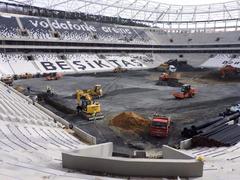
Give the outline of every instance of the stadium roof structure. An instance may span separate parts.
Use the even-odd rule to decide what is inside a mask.
[[[240,0],[237,0],[223,3],[198,5],[179,5],[167,4],[155,1],[141,0],[40,0],[6,0],[1,2],[6,2],[39,7],[50,9],[58,10],[62,10],[70,12],[81,12],[89,14],[100,15],[114,17],[118,17],[141,21],[156,23],[160,22],[169,21],[167,22],[200,21],[223,20],[230,19],[236,19],[240,18]]]

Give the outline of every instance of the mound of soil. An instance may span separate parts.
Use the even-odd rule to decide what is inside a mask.
[[[110,121],[110,125],[116,127],[117,127],[123,130],[131,131],[138,134],[141,133],[142,133],[149,127],[150,121],[145,119],[139,115],[133,112],[124,112],[122,113],[121,113],[115,117]]]

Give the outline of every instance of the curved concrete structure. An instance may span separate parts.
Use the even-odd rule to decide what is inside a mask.
[[[76,170],[111,174],[111,175],[126,176],[131,176],[154,177],[197,177],[202,176],[203,168],[203,163],[187,155],[167,146],[164,146],[163,151],[163,155],[164,159],[158,159],[136,158],[128,158],[112,157],[113,147],[113,143],[106,143],[102,144],[84,147],[70,152],[62,153],[62,161],[63,167]]]

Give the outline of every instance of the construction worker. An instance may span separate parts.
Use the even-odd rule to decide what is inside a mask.
[[[30,86],[28,86],[27,89],[28,94],[30,94],[31,90]]]
[[[51,96],[53,96],[54,95],[53,90],[50,86],[47,86],[47,94]]]
[[[11,93],[10,89],[8,88],[7,87],[7,92],[10,93]]]
[[[79,103],[78,103],[76,109],[77,109],[77,113],[79,116],[81,109],[81,107]]]
[[[94,123],[96,123],[96,111],[94,111],[92,115],[94,118]]]
[[[51,95],[49,94],[51,94],[51,89],[48,85],[47,88],[47,92],[46,90],[47,94]]]
[[[36,95],[32,96],[32,98],[33,104],[34,106],[37,101],[38,97],[39,96]]]

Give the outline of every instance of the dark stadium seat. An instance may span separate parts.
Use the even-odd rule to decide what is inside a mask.
[[[75,41],[86,41],[92,39],[92,34],[90,29],[82,22],[75,20],[57,19],[49,19],[50,22],[54,30],[54,31],[59,32],[60,36],[60,38],[64,40]]]
[[[27,29],[29,33],[29,38],[38,39],[48,39],[53,38],[53,37],[50,32],[51,32],[51,28],[49,24],[45,18],[37,18],[25,17],[21,17],[20,20],[24,29]]]
[[[17,38],[21,37],[20,33],[20,29],[17,22],[16,18],[11,16],[0,16],[0,36],[6,38]]]

